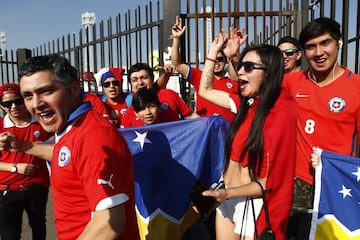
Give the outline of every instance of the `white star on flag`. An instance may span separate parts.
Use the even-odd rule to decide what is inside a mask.
[[[360,179],[360,167],[357,167],[357,172],[352,172],[353,175],[357,176],[357,180],[359,183]]]
[[[343,184],[342,186],[342,190],[341,190],[337,192],[343,194],[343,199],[347,196],[348,196],[352,197],[351,192],[350,194],[351,189],[347,189]]]
[[[137,136],[133,141],[133,142],[137,142],[140,143],[141,149],[143,149],[145,143],[152,143],[148,138],[147,140],[147,136],[148,132],[147,131],[142,134],[136,131],[135,132]]]

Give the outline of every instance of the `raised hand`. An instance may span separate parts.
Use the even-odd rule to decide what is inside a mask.
[[[243,27],[241,30],[234,28],[231,27],[230,30],[229,38],[226,43],[223,50],[225,55],[229,58],[231,58],[238,55],[239,53],[240,46],[247,40],[248,35],[246,33],[245,35],[245,30]],[[222,32],[226,32],[223,30],[222,28]]]
[[[164,74],[167,75],[171,75],[176,72],[176,67],[174,65],[170,64],[166,64],[163,66],[159,66],[159,70]]]
[[[184,34],[186,27],[187,26],[182,26],[182,19],[178,16],[176,16],[176,20],[174,25],[172,27],[172,34],[173,38],[179,38]]]
[[[228,36],[226,32],[224,31],[222,31],[216,35],[210,46],[209,53],[208,55],[214,57],[212,56],[216,57],[217,53],[224,49],[224,45],[225,47],[227,40],[228,42]]]

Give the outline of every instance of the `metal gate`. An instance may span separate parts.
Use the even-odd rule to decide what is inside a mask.
[[[17,82],[17,64],[30,55],[35,56],[56,53],[64,55],[77,69],[81,75],[91,76],[90,72],[96,72],[103,67],[118,66],[126,69],[136,62],[146,62],[156,70],[158,65],[170,61],[169,56],[171,44],[171,28],[177,15],[181,16],[187,26],[187,31],[182,41],[182,60],[201,69],[209,44],[214,36],[222,27],[228,30],[229,26],[244,27],[249,36],[248,43],[261,43],[276,44],[281,37],[287,35],[297,37],[303,26],[312,19],[322,16],[330,17],[341,23],[344,41],[340,59],[341,63],[348,66],[354,72],[359,73],[359,40],[360,4],[355,0],[345,0],[341,1],[331,0],[220,0],[160,0],[136,8],[109,18],[105,23],[103,20],[75,33],[70,33],[55,40],[51,40],[31,50],[17,49],[15,57],[14,50],[1,52],[0,61],[0,83]],[[189,95],[188,86],[184,85],[181,90],[184,99],[189,99]],[[89,77],[81,82],[90,89],[91,80]],[[125,91],[129,89],[129,85],[124,85]],[[30,50],[30,54],[25,53]]]

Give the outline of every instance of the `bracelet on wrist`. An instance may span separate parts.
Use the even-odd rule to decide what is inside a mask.
[[[205,59],[212,62],[217,63],[217,60],[209,57],[206,57]]]

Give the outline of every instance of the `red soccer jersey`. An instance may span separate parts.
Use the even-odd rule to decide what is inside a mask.
[[[22,152],[14,152],[0,151],[0,161],[8,163],[32,163],[38,166],[35,172],[32,176],[21,174],[16,174],[9,172],[0,172],[0,184],[13,184],[17,185],[24,184],[39,184],[45,186],[49,186],[49,174],[47,169],[46,162],[42,159],[31,156]],[[20,139],[24,139],[30,141],[45,141],[49,139],[51,135],[45,131],[35,119],[32,119],[31,123],[25,126],[17,126],[10,120],[9,115],[5,115],[4,118],[0,119],[0,132],[11,132],[18,136]]]
[[[267,177],[266,185],[266,189],[272,189],[271,193],[266,194],[267,203],[271,220],[271,225],[277,239],[284,239],[292,200],[295,171],[296,123],[296,107],[295,103],[288,95],[284,90],[266,118],[263,129],[264,139],[264,159],[259,178]],[[233,140],[230,158],[239,162],[244,166],[248,165],[247,154],[240,160],[240,155],[250,130],[257,106],[257,101],[250,107],[247,118],[236,134]],[[264,211],[262,210],[257,220],[257,226],[260,232],[266,225]]]
[[[96,111],[105,118],[110,121],[110,117],[109,114],[110,114],[104,103],[100,98],[100,97],[94,94],[90,93],[84,93],[84,96],[83,101],[89,101],[91,104],[94,110]]]
[[[283,85],[298,104],[297,135],[296,176],[311,184],[314,182],[313,169],[310,163],[312,149],[315,145],[326,150],[346,155],[350,155],[354,146],[354,131],[360,132],[360,76],[356,75],[345,68],[345,72],[337,79],[328,85],[321,87],[307,77],[307,72],[299,72],[286,74],[283,81]]]
[[[110,113],[110,119],[113,124],[118,128],[120,128],[123,116],[127,110],[127,106],[125,101],[124,101],[121,103],[114,104],[112,103],[107,99],[105,103],[109,113]]]
[[[160,101],[161,109],[159,118],[160,122],[166,122],[179,120],[183,117],[190,115],[192,112],[190,108],[179,96],[175,91],[168,89],[157,89],[157,95]],[[132,106],[125,112],[122,121],[122,127],[127,128],[127,127],[142,126],[144,125],[140,119],[136,117],[135,112]]]
[[[205,116],[220,115],[224,116],[227,120],[231,122],[234,117],[234,113],[227,109],[219,106],[208,101],[201,97],[198,93],[201,79],[202,71],[196,68],[190,68],[190,72],[188,78],[190,82],[194,87],[197,95],[196,104],[196,112],[201,116]],[[213,81],[213,88],[219,90],[227,92],[230,94],[238,94],[238,82],[231,79],[227,77],[224,77],[218,80],[214,76]]]
[[[126,224],[125,233],[119,239],[139,239],[135,212],[134,179],[131,154],[124,139],[114,126],[99,115],[94,110],[90,110],[90,105],[80,111],[76,111],[71,115],[76,119],[66,128],[65,132],[56,135],[56,141],[51,166],[51,179],[54,209],[55,222],[59,239],[77,239],[91,219],[92,211],[107,209],[121,204],[125,204],[126,210]]]

